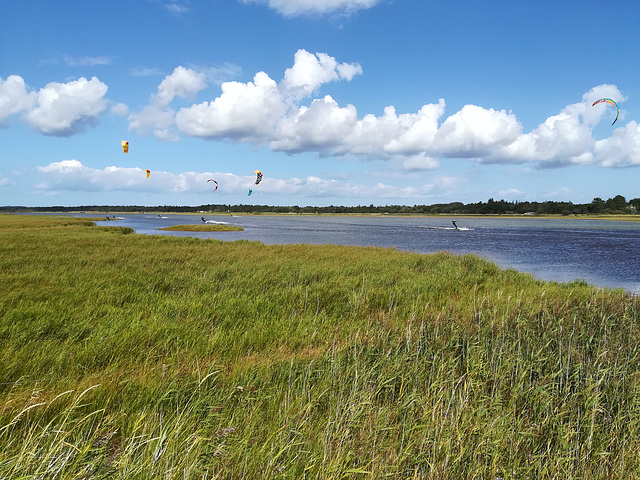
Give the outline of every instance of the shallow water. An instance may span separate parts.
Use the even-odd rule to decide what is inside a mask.
[[[253,240],[268,244],[282,244],[305,243],[391,247],[406,251],[429,253],[445,250],[458,254],[472,253],[493,261],[499,265],[530,273],[537,279],[564,282],[580,279],[597,286],[621,288],[640,294],[640,223],[567,217],[563,218],[492,218],[478,217],[457,219],[457,230],[449,217],[366,217],[321,215],[313,216],[284,215],[280,216],[255,215],[251,216],[204,215],[205,221],[241,226],[245,231],[233,232],[169,232],[156,229],[170,225],[202,223],[201,215],[118,214],[119,219],[97,223],[108,225],[132,227],[138,234],[155,234],[229,240]]]

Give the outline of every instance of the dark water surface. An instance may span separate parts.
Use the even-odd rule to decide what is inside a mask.
[[[502,267],[509,267],[531,274],[538,279],[562,282],[583,280],[590,284],[603,287],[623,288],[635,293],[640,293],[640,223],[570,217],[566,218],[459,218],[457,222],[459,229],[455,230],[450,218],[381,216],[377,217],[334,216],[325,215],[309,216],[288,215],[278,216],[256,215],[251,216],[203,215],[211,223],[224,223],[244,227],[244,232],[169,232],[156,229],[170,225],[202,224],[201,215],[118,214],[118,219],[99,224],[131,227],[139,234],[154,234],[235,240],[242,239],[259,241],[266,244],[284,244],[305,243],[391,247],[404,251],[430,253],[445,250],[458,254],[472,253],[495,262]]]

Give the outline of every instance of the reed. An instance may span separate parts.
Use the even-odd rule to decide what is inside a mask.
[[[84,219],[0,216],[0,478],[293,478],[418,478],[433,479],[560,478],[564,479],[631,478],[640,470],[639,322],[637,297],[576,282],[566,284],[543,282],[469,255],[403,253],[392,249],[306,245],[266,245],[256,242],[132,235],[125,229],[96,226]]]

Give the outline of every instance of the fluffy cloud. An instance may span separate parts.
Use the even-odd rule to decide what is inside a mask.
[[[606,167],[624,167],[640,165],[640,125],[634,121],[630,121],[625,127],[616,129],[611,137],[596,142],[594,148],[594,159],[596,163]]]
[[[278,139],[271,142],[271,149],[292,152],[313,151],[330,153],[343,143],[346,137],[353,129],[357,121],[357,113],[355,108],[351,105],[341,108],[330,96],[326,96],[321,100],[314,100],[309,107],[301,107],[295,115],[281,119],[277,129]]]
[[[206,87],[205,78],[205,74],[179,66],[159,84],[155,100],[160,105],[168,105],[175,97],[186,98],[191,97]]]
[[[6,80],[0,79],[0,126],[10,116],[30,109],[35,100],[34,93],[29,93],[22,77],[15,75],[11,75]]]
[[[107,91],[107,86],[94,77],[90,80],[83,78],[66,83],[50,83],[36,93],[32,92],[26,95],[21,77],[19,81],[14,80],[12,92],[14,101],[9,100],[9,106],[13,105],[13,112],[8,108],[9,113],[25,112],[25,119],[31,126],[45,135],[60,136],[70,136],[84,131],[86,127],[97,123],[99,118],[106,110],[107,102],[104,97]]]
[[[301,104],[329,82],[349,80],[362,73],[361,65],[340,62],[325,53],[313,54],[300,49],[294,56],[294,65],[287,69],[281,82],[277,83],[262,71],[255,75],[253,82],[226,82],[221,85],[222,94],[213,100],[181,109],[174,120],[181,134],[213,140],[227,138],[269,146],[272,150],[291,153],[315,152],[321,155],[356,155],[366,158],[389,159],[404,157],[403,168],[408,171],[438,166],[438,158],[472,158],[481,163],[532,164],[538,167],[555,167],[573,164],[599,164],[605,166],[635,164],[637,133],[633,128],[597,145],[592,135],[593,127],[607,115],[606,109],[593,108],[591,104],[598,98],[608,96],[624,100],[624,96],[613,85],[601,85],[584,94],[581,102],[569,105],[556,115],[551,116],[532,131],[525,133],[514,113],[469,104],[445,118],[445,101],[423,105],[416,113],[398,114],[393,106],[386,107],[382,116],[366,115],[360,120],[355,105],[340,106],[330,95],[310,100],[308,105]],[[620,145],[617,150],[613,146],[617,141]]]
[[[608,166],[612,163],[607,159],[607,154],[615,152],[601,144],[600,149],[601,153],[598,158],[594,158],[594,149],[596,142],[592,135],[593,128],[606,113],[604,109],[592,107],[592,103],[599,98],[608,96],[618,98],[622,102],[625,98],[614,85],[602,85],[593,88],[584,94],[581,102],[567,106],[558,114],[550,117],[529,133],[521,134],[510,144],[498,147],[493,154],[483,160],[487,162],[518,163],[532,162],[541,167],[555,167],[573,164],[590,164],[597,163],[604,166]]]
[[[178,137],[173,128],[175,112],[168,105],[176,98],[189,98],[206,87],[205,74],[178,65],[171,74],[166,76],[157,88],[157,93],[151,96],[150,103],[141,111],[129,114],[129,131],[145,134],[152,132],[158,139],[169,141],[177,141]]]
[[[349,81],[362,74],[362,67],[356,63],[342,63],[327,54],[300,50],[295,53],[293,65],[285,71],[281,81],[277,82],[264,72],[257,72],[250,82],[229,81],[221,83],[219,95],[211,100],[174,110],[171,106],[175,99],[188,99],[203,91],[216,75],[205,69],[178,67],[161,81],[145,109],[129,113],[125,104],[115,104],[111,110],[114,115],[128,115],[130,131],[145,134],[151,133],[162,140],[177,141],[180,134],[210,140],[228,139],[250,143],[289,153],[314,152],[322,156],[332,155],[395,161],[405,172],[437,168],[445,158],[471,158],[480,163],[525,164],[538,168],[594,164],[609,168],[640,165],[640,127],[633,121],[622,128],[623,110],[610,138],[595,140],[593,130],[600,121],[609,123],[616,110],[608,104],[591,105],[597,98],[608,97],[624,102],[625,98],[615,85],[598,85],[583,95],[581,101],[567,106],[529,132],[525,132],[514,113],[469,104],[446,117],[444,99],[424,105],[415,113],[398,113],[393,106],[387,106],[381,116],[366,114],[360,118],[354,104],[341,105],[329,95],[312,98],[330,82]],[[34,128],[47,135],[68,136],[83,131],[87,126],[95,124],[106,109],[106,85],[96,78],[49,84],[38,91],[30,91],[21,77],[14,75],[0,80],[0,125],[13,115],[19,115]]]
[[[380,0],[240,0],[244,3],[263,3],[280,14],[287,17],[315,14],[324,14],[339,13],[349,15],[359,10],[370,8],[378,4]]]
[[[279,85],[264,72],[257,72],[252,82],[224,82],[221,86],[222,94],[212,101],[181,109],[176,116],[176,124],[181,132],[187,135],[210,139],[228,138],[251,141],[263,144],[273,142],[273,149],[301,151],[306,147],[320,146],[333,147],[345,131],[341,122],[349,115],[355,119],[355,109],[347,107],[351,112],[344,115],[336,110],[337,105],[329,97],[312,102],[311,107],[298,107],[297,102],[313,93],[326,83],[339,80],[349,80],[363,71],[358,64],[339,63],[332,57],[324,53],[312,54],[304,50],[300,50],[294,55],[294,66],[286,70],[282,81]],[[319,133],[318,128],[329,129]]]
[[[96,169],[85,166],[79,161],[74,159],[55,162],[36,169],[43,174],[43,180],[36,185],[36,189],[41,192],[54,193],[65,191],[99,192],[108,191],[123,191],[146,192],[170,191],[179,188],[180,182],[176,181],[175,175],[164,172],[152,172],[152,181],[146,178],[146,174],[142,168],[127,168],[112,166],[101,169]]]
[[[595,87],[584,94],[581,103],[566,108],[568,112],[580,114],[588,125],[593,126],[601,120],[605,118],[609,119],[613,122],[616,110],[613,106],[605,104],[601,104],[596,107],[591,105],[600,98],[615,98],[618,103],[628,100],[619,90],[615,85],[604,84]],[[624,112],[621,110],[619,122],[624,116]]]
[[[323,84],[341,79],[349,81],[357,74],[362,74],[362,67],[358,64],[348,64],[346,63],[338,64],[335,58],[323,53],[312,54],[304,50],[298,50],[294,56],[294,65],[285,71],[284,77],[281,86],[288,95],[292,95],[295,99],[299,100],[310,95],[315,91]]]
[[[589,163],[589,159],[584,156],[594,144],[589,126],[581,121],[579,115],[569,113],[565,111],[548,119],[531,132],[519,136],[512,142],[504,147],[496,156],[508,163],[536,162],[542,166],[556,166],[572,163]]]
[[[94,169],[84,165],[79,161],[74,159],[55,162],[37,169],[43,179],[35,186],[37,193],[54,195],[63,191],[80,192],[102,192],[129,191],[139,193],[161,193],[165,195],[170,193],[191,194],[201,193],[210,199],[211,187],[206,180],[214,177],[220,185],[218,191],[228,194],[239,194],[246,195],[247,187],[255,181],[255,176],[239,176],[231,173],[215,172],[197,172],[189,171],[176,174],[162,171],[153,171],[148,180],[143,169],[111,166],[101,169]],[[329,179],[323,179],[316,176],[309,176],[305,178],[295,178],[282,179],[266,177],[261,184],[259,190],[260,194],[272,194],[303,195],[307,197],[325,197],[342,196],[361,197],[368,200],[373,197],[380,198],[414,198],[418,199],[443,189],[451,187],[451,179],[444,178],[420,187],[398,187],[379,183],[373,186]],[[457,186],[460,181],[452,181]]]
[[[473,105],[465,105],[460,111],[447,118],[434,136],[432,150],[449,156],[462,157],[481,157],[491,153],[496,148],[502,145],[507,145],[516,140],[523,129],[515,116],[504,111],[497,111]]]
[[[385,116],[389,117],[387,123],[394,126],[395,134],[388,139],[384,146],[384,151],[400,154],[411,155],[421,153],[431,154],[433,143],[438,130],[439,120],[444,113],[445,109],[445,103],[444,99],[440,99],[438,104],[431,104],[425,105],[415,114],[406,114],[396,115],[395,110],[385,109]],[[374,135],[378,132],[373,132]]]
[[[226,82],[221,85],[222,93],[219,97],[212,101],[181,109],[176,116],[176,124],[182,133],[192,136],[210,139],[225,138],[260,141],[273,136],[273,129],[279,118],[285,113],[286,107],[276,84],[265,72],[259,72],[254,77],[254,81],[246,83],[234,82]]]

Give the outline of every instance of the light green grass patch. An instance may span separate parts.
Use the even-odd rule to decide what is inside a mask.
[[[312,245],[272,245],[156,235],[133,235],[115,227],[96,227],[79,220],[42,227],[31,217],[0,216],[0,478],[173,479],[271,478],[570,479],[634,478],[640,470],[640,300],[620,290],[597,289],[582,282],[562,283],[542,282],[471,255],[405,253],[393,249]]]

